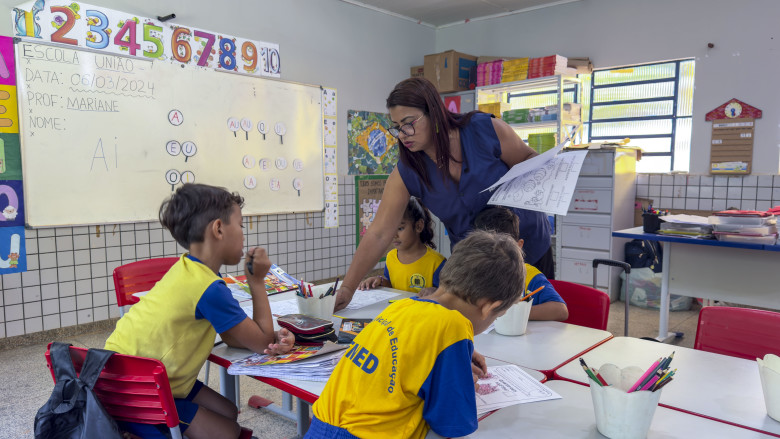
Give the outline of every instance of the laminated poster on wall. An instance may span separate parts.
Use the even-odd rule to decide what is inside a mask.
[[[16,180],[0,180],[0,227],[23,226],[25,223],[23,189],[22,181]]]
[[[347,129],[349,161],[349,175],[360,175],[389,174],[394,168],[399,156],[398,150],[395,146],[397,142],[395,138],[389,134],[388,130],[391,125],[388,114],[363,111],[348,110]]]
[[[0,275],[27,271],[25,237],[25,229],[21,226],[15,227],[0,227]]]

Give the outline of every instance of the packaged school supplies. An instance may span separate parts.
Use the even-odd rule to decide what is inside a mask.
[[[760,378],[766,407],[768,416],[780,422],[780,357],[773,354],[766,354],[763,359],[757,358],[756,360],[758,365]]]
[[[341,322],[338,337],[338,343],[351,343],[358,334],[373,320],[371,319],[343,319]]]
[[[228,373],[232,375],[249,375],[285,379],[297,379],[323,382],[327,380],[348,345],[339,345],[332,343],[327,343],[320,347],[296,345],[291,352],[282,355],[272,356],[260,354],[253,354],[241,360],[234,362],[228,369]]]
[[[320,345],[327,341],[336,341],[337,337],[333,328],[333,322],[303,314],[291,314],[282,316],[277,318],[277,322],[281,327],[286,328],[295,335],[296,343],[311,345]],[[309,299],[313,301],[318,299]]]

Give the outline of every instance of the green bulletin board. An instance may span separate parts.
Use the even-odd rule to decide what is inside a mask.
[[[366,230],[373,220],[379,206],[388,175],[356,175],[355,177],[356,233],[356,249],[360,241]],[[392,244],[387,250],[392,249]]]

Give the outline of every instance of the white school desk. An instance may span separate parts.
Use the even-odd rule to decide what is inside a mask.
[[[479,422],[478,430],[467,437],[477,439],[510,438],[605,438],[597,430],[592,401],[589,388],[570,382],[552,380],[545,384],[563,397],[560,399],[516,405],[500,409]],[[735,439],[763,437],[769,437],[752,431],[670,409],[662,407],[657,407],[647,438],[724,438]]]
[[[670,294],[704,298],[767,308],[777,309],[780,302],[780,245],[747,244],[661,235],[643,232],[642,226],[613,232],[614,237],[649,240],[663,242],[662,280],[658,340],[665,341],[671,338],[668,329]]]
[[[761,432],[780,436],[780,423],[767,416],[756,362],[728,356],[628,337],[617,337],[582,355],[588,365],[597,369],[606,363],[612,363],[620,367],[637,366],[645,370],[660,357],[676,352],[670,368],[677,369],[673,381],[664,386],[660,401],[661,405]],[[583,384],[587,381],[579,360],[575,359],[555,371],[555,377]]]
[[[542,372],[551,377],[553,370],[576,357],[613,337],[610,332],[581,326],[552,321],[529,321],[525,335],[518,336],[505,336],[498,334],[494,330],[487,334],[480,334],[475,337],[475,349],[483,355]]]

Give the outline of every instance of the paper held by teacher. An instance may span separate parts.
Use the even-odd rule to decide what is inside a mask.
[[[568,211],[584,159],[588,151],[576,151],[559,154],[564,146],[563,142],[551,150],[515,165],[500,179],[495,184],[484,190],[496,190],[487,204],[513,207],[552,214],[565,215]]]

